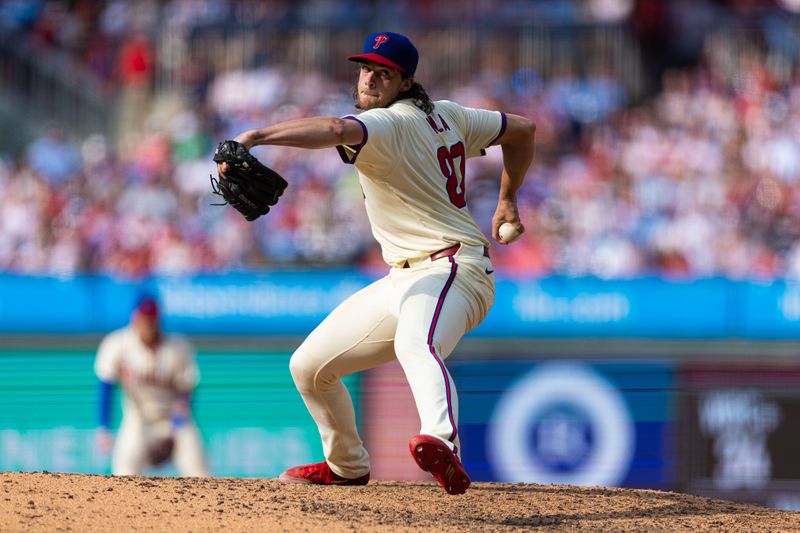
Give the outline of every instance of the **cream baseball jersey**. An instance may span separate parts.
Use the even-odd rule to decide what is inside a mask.
[[[106,382],[119,382],[125,392],[125,414],[130,409],[145,422],[155,422],[170,418],[172,406],[181,394],[192,391],[199,381],[199,374],[194,358],[194,352],[188,343],[179,336],[167,335],[154,351],[144,344],[134,329],[129,326],[109,334],[100,345],[95,362],[95,372],[99,379]]]
[[[427,115],[407,99],[398,101],[388,107],[369,110],[357,116],[348,116],[343,118],[359,121],[365,131],[361,145],[337,147],[345,162],[354,164],[358,171],[373,234],[381,246],[384,260],[391,266],[401,267],[407,260],[423,257],[457,243],[473,246],[488,246],[488,242],[470,215],[466,203],[465,163],[467,158],[479,155],[504,133],[507,117],[501,112],[467,108],[450,101],[437,101],[431,114]]]

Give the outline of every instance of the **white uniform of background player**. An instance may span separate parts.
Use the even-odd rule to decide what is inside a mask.
[[[208,476],[200,435],[191,415],[189,396],[198,383],[199,375],[191,345],[181,336],[162,334],[159,325],[158,309],[154,300],[145,297],[134,311],[130,325],[107,335],[100,344],[95,362],[95,371],[102,384],[118,383],[123,391],[123,416],[113,449],[112,468],[113,475],[128,475],[141,474],[149,467],[146,450],[153,440],[169,436],[174,438],[173,462],[183,476]],[[108,447],[108,393],[101,394],[101,434],[105,434],[103,447]]]
[[[503,244],[496,231],[503,222],[511,222],[522,232],[515,196],[533,157],[533,125],[525,118],[493,111],[469,109],[449,101],[439,101],[425,111],[414,103],[425,93],[413,79],[418,55],[408,38],[396,33],[378,32],[367,37],[362,54],[348,58],[361,64],[355,99],[364,113],[343,118],[319,117],[291,121],[243,133],[235,139],[249,148],[263,143],[313,148],[337,146],[344,160],[356,165],[373,234],[381,246],[384,260],[391,267],[388,275],[343,301],[308,337],[291,357],[290,368],[296,385],[320,431],[326,462],[292,468],[281,474],[281,481],[326,484],[366,484],[369,479],[369,456],[357,432],[353,404],[340,377],[398,359],[409,382],[421,420],[421,434],[411,440],[411,452],[420,467],[430,471],[450,494],[463,493],[470,481],[459,460],[458,401],[454,383],[444,364],[462,336],[483,321],[494,301],[493,269],[486,249],[489,244],[466,209],[464,162],[494,143],[503,145],[504,167],[497,210],[493,219],[494,238]]]

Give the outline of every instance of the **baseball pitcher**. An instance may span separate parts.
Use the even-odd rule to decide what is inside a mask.
[[[497,206],[492,223],[494,240],[507,244],[499,235],[500,226],[509,222],[517,234],[524,231],[517,209],[516,194],[533,159],[534,125],[526,118],[501,112],[466,108],[449,101],[432,101],[414,77],[419,52],[407,37],[393,32],[379,32],[367,36],[362,53],[348,57],[360,67],[354,94],[356,107],[364,112],[355,116],[304,118],[245,132],[219,147],[216,157],[221,184],[229,184],[236,193],[225,198],[250,219],[269,210],[261,208],[256,196],[248,197],[245,180],[229,179],[225,174],[254,166],[223,154],[243,152],[256,145],[278,145],[311,148],[337,147],[344,162],[357,168],[371,226],[390,270],[388,275],[351,296],[336,308],[309,336],[291,357],[290,370],[296,385],[318,427],[325,456],[324,462],[291,468],[279,476],[283,482],[348,485],[366,485],[370,470],[369,456],[357,432],[353,405],[341,377],[397,359],[409,382],[421,420],[421,431],[409,444],[412,457],[423,470],[429,471],[449,494],[464,494],[471,481],[459,459],[458,400],[455,386],[444,362],[463,335],[481,323],[494,301],[493,269],[488,252],[489,243],[467,211],[465,161],[493,145],[501,145],[504,163]],[[270,191],[268,205],[274,205],[285,186],[262,171]]]
[[[113,475],[135,475],[173,460],[182,476],[208,476],[208,471],[203,452],[200,435],[191,415],[190,396],[199,379],[192,348],[186,340],[177,336],[163,334],[159,324],[159,310],[156,301],[150,297],[143,297],[135,308],[129,326],[109,334],[101,342],[95,361],[95,372],[100,381],[98,445],[101,451],[108,452],[113,444],[112,471]],[[122,420],[115,442],[111,436],[110,427],[112,390],[115,382],[121,386],[124,395]]]

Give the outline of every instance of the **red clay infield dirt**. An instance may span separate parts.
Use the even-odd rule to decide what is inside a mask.
[[[262,531],[311,532],[512,531],[747,531],[800,532],[800,514],[660,491],[510,484],[475,483],[464,496],[449,496],[433,483],[376,481],[362,487],[329,487],[281,484],[273,479],[117,477],[50,473],[0,473],[0,532],[128,532],[135,531],[200,532],[251,532]]]

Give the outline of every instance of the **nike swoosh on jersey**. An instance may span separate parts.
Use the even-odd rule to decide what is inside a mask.
[[[486,267],[485,272],[488,275],[493,273],[494,271],[495,270],[491,270],[487,268]]]

